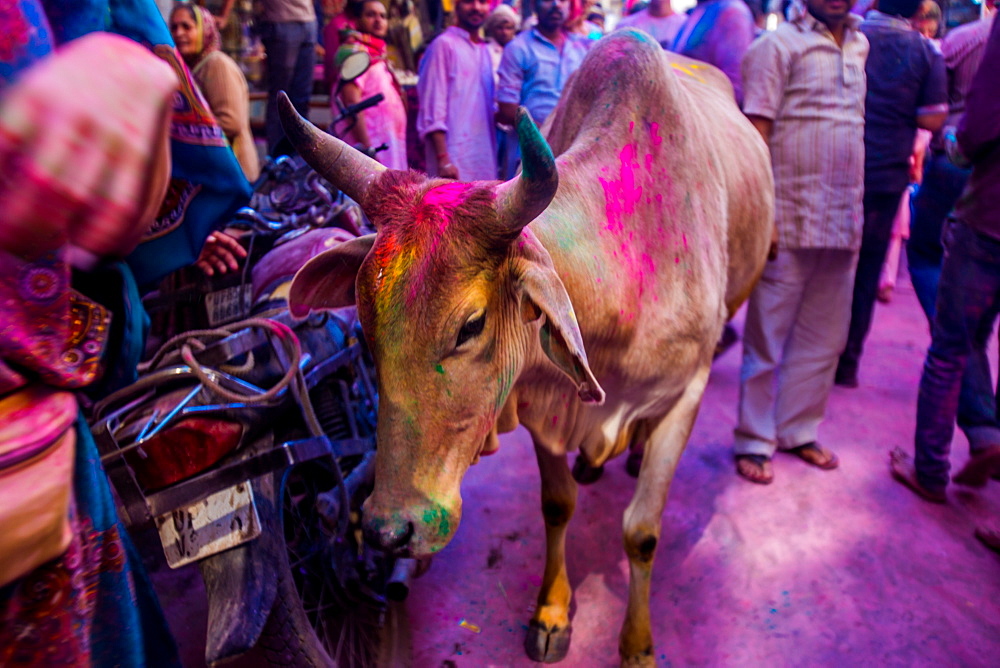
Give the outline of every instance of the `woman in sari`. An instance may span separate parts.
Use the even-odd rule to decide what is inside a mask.
[[[214,115],[230,143],[237,159],[247,179],[253,183],[259,175],[259,160],[250,127],[249,106],[249,90],[245,76],[233,59],[221,51],[221,40],[215,18],[203,7],[190,4],[182,4],[174,7],[170,17],[170,30],[178,50],[187,65]]]
[[[91,434],[78,409],[77,396],[110,377],[130,348],[129,317],[120,304],[108,309],[72,280],[72,269],[84,270],[101,282],[126,281],[126,268],[112,261],[128,253],[152,222],[166,191],[170,174],[168,119],[180,83],[170,66],[134,41],[99,32],[68,41],[53,55],[51,42],[0,55],[0,162],[8,168],[0,182],[0,380],[0,622],[0,666],[142,666],[147,665],[180,666],[176,650],[139,558],[120,523]],[[42,19],[36,19],[34,35],[61,35]],[[31,29],[27,11],[13,27],[26,35]]]
[[[387,149],[374,154],[374,158],[390,169],[407,170],[406,147],[406,110],[396,81],[387,64],[385,35],[389,29],[386,8],[380,0],[365,0],[358,9],[357,32],[348,33],[345,43],[338,51],[337,59],[340,63],[351,51],[366,50],[371,59],[371,64],[363,74],[352,81],[342,81],[339,86],[339,99],[346,105],[355,104],[379,92],[385,97],[382,102],[358,114],[356,122],[341,135],[344,140],[363,150],[371,150],[385,144]]]
[[[139,557],[119,519],[94,440],[78,406],[134,380],[146,322],[136,283],[152,283],[194,259],[212,228],[246,202],[251,191],[215,120],[200,106],[191,77],[175,51],[165,24],[152,2],[16,0],[0,9],[0,51],[0,272],[0,540],[0,666],[180,666],[177,650]]]

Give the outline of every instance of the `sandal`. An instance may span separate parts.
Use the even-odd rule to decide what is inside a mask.
[[[815,441],[785,450],[786,453],[792,454],[812,465],[824,470],[831,470],[839,467],[839,459],[834,453],[820,446]]]
[[[746,480],[758,484],[769,484],[773,482],[773,472],[770,457],[763,455],[745,454],[747,455],[735,455],[737,473]]]

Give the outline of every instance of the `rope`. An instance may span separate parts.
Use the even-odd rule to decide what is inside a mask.
[[[224,338],[234,333],[225,327],[217,329],[191,330],[174,336],[164,342],[150,360],[139,364],[138,368],[139,374],[144,374],[152,370],[156,370],[170,353],[177,353],[175,349],[180,342],[189,341],[199,347],[199,351],[207,347],[198,337],[207,337]]]
[[[233,325],[234,329],[257,328],[268,330],[275,335],[288,356],[288,368],[282,378],[274,385],[263,393],[252,395],[240,392],[235,392],[223,387],[209,377],[204,368],[195,358],[190,339],[185,340],[180,347],[181,358],[203,385],[227,400],[254,404],[268,402],[291,384],[297,375],[302,376],[299,366],[301,359],[301,347],[297,336],[289,327],[276,321],[257,318],[252,318]]]
[[[288,326],[274,320],[256,317],[216,329],[194,330],[174,336],[162,345],[143,371],[154,369],[179,347],[180,357],[205,388],[229,401],[253,404],[268,402],[285,389],[290,387],[299,400],[304,420],[312,437],[326,436],[314,409],[300,364],[302,356],[300,341],[294,331]],[[278,341],[288,358],[288,368],[282,378],[270,388],[260,393],[252,394],[231,391],[213,380],[195,356],[195,349],[200,352],[207,347],[202,338],[225,338],[243,329],[255,327],[269,331]],[[336,457],[330,456],[332,467],[340,498],[339,518],[336,534],[340,537],[349,525],[350,502],[342,471]],[[248,371],[253,367],[252,353],[249,362],[244,367]]]

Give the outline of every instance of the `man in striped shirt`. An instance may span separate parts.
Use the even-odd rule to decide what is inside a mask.
[[[752,44],[743,61],[744,111],[769,145],[776,189],[775,233],[771,258],[750,299],[746,321],[738,417],[734,448],[738,473],[752,482],[766,484],[772,481],[771,457],[779,448],[825,470],[837,467],[837,456],[817,444],[818,425],[823,419],[838,357],[845,344],[850,313],[854,274],[861,240],[864,144],[865,63],[869,48],[867,39],[858,29],[860,18],[849,13],[854,0],[806,0],[791,20]]]

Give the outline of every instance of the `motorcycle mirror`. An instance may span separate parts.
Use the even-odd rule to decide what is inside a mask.
[[[349,82],[354,80],[366,72],[371,63],[370,55],[365,51],[352,51],[345,57],[340,64],[340,77],[342,82]]]

